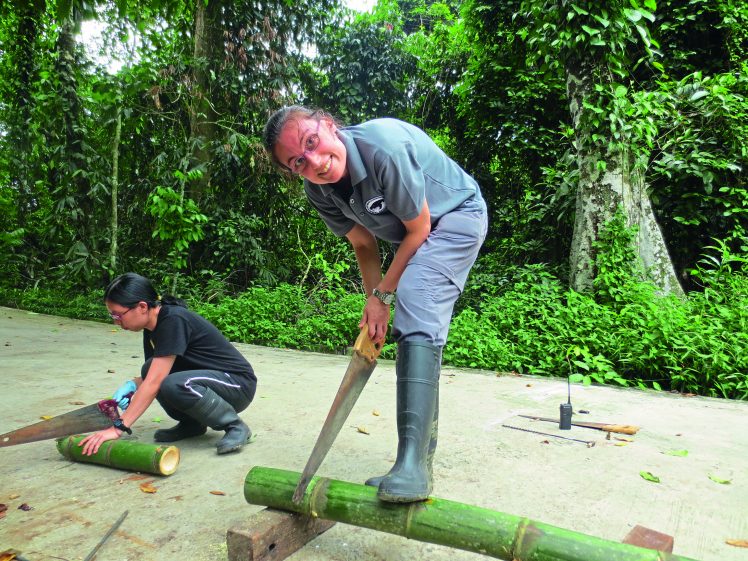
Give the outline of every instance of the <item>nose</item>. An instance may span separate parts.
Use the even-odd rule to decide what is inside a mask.
[[[306,154],[306,158],[308,163],[311,168],[315,169],[327,159],[325,158],[315,151],[310,153]]]

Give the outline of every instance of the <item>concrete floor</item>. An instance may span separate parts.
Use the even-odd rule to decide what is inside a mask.
[[[516,417],[520,413],[555,416],[567,393],[564,381],[444,368],[441,380],[440,440],[435,462],[435,496],[502,511],[619,542],[636,523],[675,536],[675,553],[704,561],[746,561],[748,550],[726,545],[728,539],[748,539],[748,403],[609,388],[573,386],[574,411],[589,410],[589,415],[574,415],[579,420],[641,425],[632,442],[605,439],[605,433],[578,427],[561,433],[555,425]],[[226,530],[242,526],[261,507],[245,503],[242,483],[249,468],[258,465],[302,471],[348,362],[346,357],[237,345],[254,366],[260,380],[256,400],[242,415],[257,436],[240,454],[217,457],[213,444],[222,436],[215,432],[179,443],[182,456],[178,470],[170,477],[153,477],[63,460],[51,440],[0,449],[0,502],[7,505],[6,516],[0,520],[0,549],[15,548],[31,561],[83,560],[125,509],[130,514],[97,555],[97,561],[227,560]],[[140,372],[141,336],[107,325],[0,308],[0,362],[3,366],[0,399],[0,434],[36,422],[42,415],[58,415],[109,396],[123,380]],[[356,482],[386,471],[395,459],[394,363],[382,360],[318,474]],[[295,561],[413,560],[468,561],[486,557],[339,523],[288,559]],[[133,438],[151,443],[154,430],[172,423],[155,403],[135,425]],[[503,423],[596,442],[595,446],[503,428]],[[641,478],[642,470],[659,476],[659,485]],[[157,493],[142,493],[139,484],[151,481]],[[686,457],[667,455],[673,450],[688,450]],[[33,508],[27,512],[18,508],[23,502]],[[713,482],[709,474],[731,484]]]

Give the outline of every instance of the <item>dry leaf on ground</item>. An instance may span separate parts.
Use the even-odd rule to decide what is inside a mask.
[[[364,426],[358,426],[357,429],[358,432],[364,434],[369,435],[370,433],[368,429]]]
[[[45,420],[49,420],[53,418],[53,416],[46,415],[42,415],[41,417],[40,415],[40,419]]]
[[[12,500],[16,499],[20,497],[20,494],[14,493],[10,495],[9,494],[9,499]]]
[[[736,539],[727,539],[726,542],[729,546],[730,545],[737,547],[748,548],[748,540]]]
[[[140,490],[145,493],[155,493],[157,492],[157,488],[152,485],[152,481],[148,482],[145,482],[141,484],[140,485]]]
[[[225,492],[217,490],[212,490],[211,489],[210,494],[221,496],[225,496],[226,494]]]
[[[372,411],[372,415],[376,416],[380,416],[380,412],[376,409]]]

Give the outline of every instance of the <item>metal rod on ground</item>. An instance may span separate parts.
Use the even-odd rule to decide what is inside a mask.
[[[98,551],[104,544],[107,540],[118,528],[122,523],[129,513],[130,512],[126,510],[112,526],[94,548],[86,557],[83,561],[90,561],[94,558]]]
[[[584,443],[589,447],[595,446],[595,441],[591,441],[578,439],[549,433],[542,432],[524,428],[503,424],[502,427],[508,428],[521,431],[526,432],[557,438],[567,440]]]

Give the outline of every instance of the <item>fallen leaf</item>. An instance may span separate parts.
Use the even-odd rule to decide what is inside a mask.
[[[662,453],[668,455],[682,457],[684,457],[688,455],[688,451],[684,449],[682,450],[670,450]]]
[[[39,417],[41,418],[39,419],[46,420],[44,421],[49,420],[53,418],[53,416],[46,415],[43,415]]]
[[[621,442],[617,442],[613,445],[620,447],[628,445],[631,442],[623,441]]]
[[[358,426],[357,429],[358,432],[364,434],[369,435],[370,433],[368,429],[364,426]]]
[[[376,409],[372,411],[372,415],[376,416],[380,416],[380,412]]]
[[[225,496],[226,494],[225,492],[217,490],[211,490],[209,494],[221,496]]]
[[[108,368],[107,373],[115,373],[115,370],[113,369],[109,369]]]
[[[72,401],[68,403],[72,405],[85,405],[85,402],[81,401]]]
[[[4,517],[6,515],[7,509],[7,505],[3,504],[0,503],[0,519]]]
[[[617,440],[625,442],[633,442],[635,441],[631,438],[627,437],[621,437],[615,436],[617,437],[613,437]]]
[[[20,494],[18,494],[14,493],[14,494],[9,495],[9,499],[12,500],[16,499],[20,497]]]
[[[648,481],[656,483],[660,483],[660,479],[656,476],[651,473],[652,472],[640,471],[640,476],[644,479]]]
[[[533,384],[529,383],[525,385],[527,386],[525,387],[532,387]]]
[[[737,547],[748,548],[748,540],[738,539],[727,539],[725,542],[726,544]]]
[[[731,483],[731,480],[723,479],[716,476],[712,474],[708,474],[709,479],[717,483],[726,485]]]
[[[546,444],[550,444],[549,440],[546,439],[546,440],[541,441],[541,443]]]
[[[136,473],[124,478],[119,481],[120,483],[124,483],[126,481],[136,481],[141,480],[148,479],[152,476],[149,475],[139,474]]]
[[[26,503],[22,503],[22,504],[18,506],[18,509],[24,511],[29,511],[33,509],[33,507],[32,507]]]
[[[140,485],[140,490],[145,493],[155,493],[157,492],[157,488],[152,485],[152,481],[150,482],[145,482],[141,484]]]

